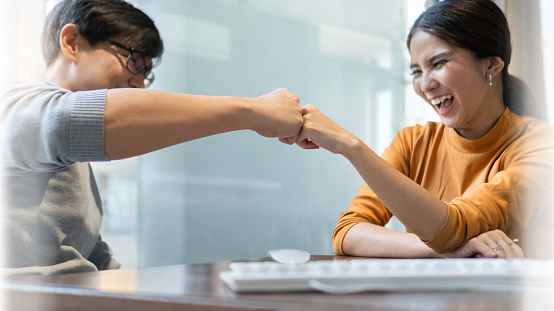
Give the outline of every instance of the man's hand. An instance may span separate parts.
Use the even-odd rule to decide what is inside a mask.
[[[280,88],[264,95],[254,98],[254,109],[256,117],[252,129],[260,135],[266,137],[278,137],[281,142],[289,144],[293,144],[296,140],[302,127],[303,122],[302,111],[299,105],[300,100],[294,95],[284,88]]]

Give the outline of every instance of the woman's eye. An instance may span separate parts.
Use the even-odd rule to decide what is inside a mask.
[[[435,68],[441,65],[446,63],[448,61],[444,60],[439,60],[441,61],[438,61],[433,64],[433,68]]]
[[[410,75],[413,76],[417,75],[418,74],[422,73],[422,71],[420,70],[413,70]]]

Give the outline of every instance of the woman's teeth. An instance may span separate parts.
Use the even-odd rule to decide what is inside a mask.
[[[431,103],[434,105],[438,105],[445,101],[445,100],[449,99],[453,97],[452,95],[445,95],[438,98],[434,98],[436,99],[431,100]]]

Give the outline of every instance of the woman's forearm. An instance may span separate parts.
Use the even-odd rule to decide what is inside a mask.
[[[409,178],[394,168],[376,154],[358,138],[339,126],[323,114],[312,105],[306,105],[303,109],[304,124],[297,141],[298,146],[306,149],[323,148],[332,152],[345,156],[352,164],[366,183],[393,214],[412,232],[425,241],[431,240],[440,230],[446,218],[447,212],[447,205]]]
[[[369,223],[359,223],[351,228],[343,239],[342,246],[342,250],[346,255],[368,257],[403,258],[416,258],[441,257],[438,254],[424,244],[415,234],[397,231]]]
[[[443,225],[447,212],[447,207],[445,203],[434,196],[425,189],[395,169],[377,155],[366,145],[358,139],[351,140],[350,145],[345,147],[341,152],[353,165],[367,184],[387,207],[401,222],[421,239],[427,241],[433,238]]]

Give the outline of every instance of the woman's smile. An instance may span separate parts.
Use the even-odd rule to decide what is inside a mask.
[[[451,95],[445,95],[431,100],[431,102],[434,106],[436,110],[440,115],[444,115],[450,112],[452,109],[454,105],[454,97]]]

